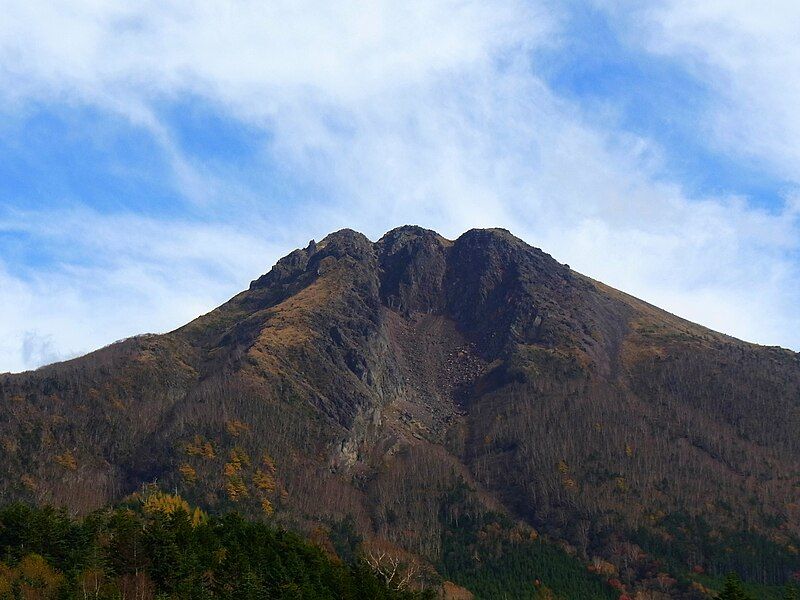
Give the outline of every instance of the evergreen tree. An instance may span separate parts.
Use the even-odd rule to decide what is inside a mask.
[[[348,564],[333,560],[320,549],[292,533],[276,529],[261,521],[249,521],[233,513],[220,517],[199,515],[179,498],[161,494],[152,502],[132,502],[120,509],[100,511],[82,520],[72,520],[62,511],[13,505],[0,509],[0,600],[16,600],[23,598],[59,598],[63,600],[117,600],[121,597],[154,598],[165,600],[258,600],[265,597],[304,600],[431,600],[434,592],[398,591],[390,588],[366,563],[355,560]]]
[[[754,600],[743,590],[741,581],[739,577],[736,573],[731,573],[726,578],[725,585],[722,591],[717,598],[720,600]]]

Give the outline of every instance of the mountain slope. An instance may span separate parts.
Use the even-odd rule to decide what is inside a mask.
[[[800,520],[800,356],[788,351],[751,345],[697,326],[576,273],[503,230],[471,230],[453,242],[415,226],[395,229],[376,242],[346,229],[292,253],[226,304],[170,334],[133,338],[83,357],[25,374],[0,376],[0,442],[3,452],[1,496],[63,505],[82,512],[116,500],[154,480],[209,508],[273,513],[277,521],[306,529],[352,520],[354,530],[438,565],[446,535],[464,511],[502,514],[568,545],[580,557],[607,565],[624,582],[646,585],[661,571],[737,569],[752,580],[778,583],[800,568],[797,554]],[[453,489],[469,492],[453,505]]]

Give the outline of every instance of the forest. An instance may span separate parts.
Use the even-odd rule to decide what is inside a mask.
[[[75,521],[62,510],[13,504],[0,508],[0,600],[89,599],[125,600],[176,599],[224,599],[237,600],[277,598],[323,600],[421,600],[434,597],[432,591],[401,591],[360,559],[345,563],[295,534],[274,528],[263,521],[249,521],[233,513],[215,517],[189,505],[178,496],[155,492],[114,509],[102,510]]]
[[[192,506],[178,495],[165,493],[150,485],[115,508],[101,509],[81,518],[71,518],[65,510],[14,503],[0,507],[0,600],[70,600],[265,599],[410,600],[496,598],[539,600],[648,600],[672,597],[667,593],[629,594],[617,580],[605,578],[601,564],[587,568],[567,552],[500,514],[475,511],[463,489],[453,489],[441,507],[441,518],[445,525],[441,560],[436,566],[377,557],[377,546],[364,544],[349,520],[338,523],[312,540],[278,528],[269,520],[250,520],[234,512],[214,515]],[[725,600],[800,600],[800,587],[791,585],[783,588],[745,583],[734,572],[723,579],[696,575],[682,583],[691,585],[697,597]]]

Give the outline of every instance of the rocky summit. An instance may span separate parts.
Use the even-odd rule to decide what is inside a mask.
[[[420,566],[419,577],[450,579],[451,597],[526,597],[513,586],[537,586],[549,576],[544,562],[505,573],[529,553],[565,565],[610,591],[608,596],[701,598],[708,580],[734,570],[751,583],[782,585],[800,570],[800,356],[787,350],[749,344],[698,326],[582,275],[502,229],[471,230],[452,241],[420,227],[400,227],[375,241],[345,229],[291,253],[228,302],[170,334],[137,336],[73,360],[26,373],[0,375],[0,497],[56,506],[81,514],[114,503],[152,482],[214,513],[234,510],[307,533],[333,553],[379,548]],[[480,573],[489,567],[509,587],[492,593]]]

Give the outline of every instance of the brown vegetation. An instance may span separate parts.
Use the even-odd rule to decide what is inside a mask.
[[[502,230],[474,230],[451,242],[419,228],[400,228],[374,244],[358,233],[343,230],[292,254],[226,304],[169,335],[136,337],[78,359],[23,374],[0,376],[0,441],[5,450],[0,495],[63,505],[80,512],[117,499],[154,479],[210,509],[235,508],[308,529],[352,518],[361,536],[383,540],[423,561],[435,562],[441,553],[443,496],[464,482],[479,507],[507,513],[555,539],[563,540],[597,572],[662,593],[674,585],[655,554],[676,552],[688,571],[694,564],[712,572],[747,565],[748,576],[766,581],[780,580],[789,566],[769,558],[720,558],[706,549],[741,531],[784,549],[789,562],[800,535],[800,357],[785,350],[750,345],[699,327],[578,274]]]

